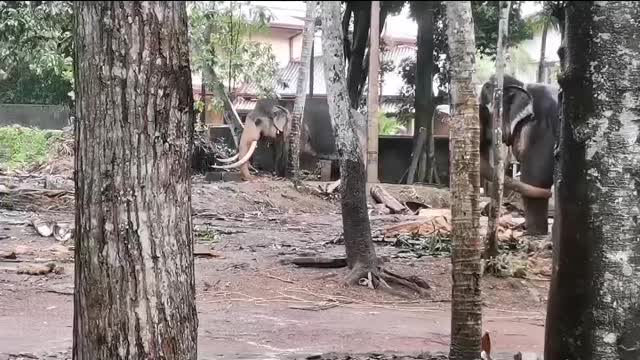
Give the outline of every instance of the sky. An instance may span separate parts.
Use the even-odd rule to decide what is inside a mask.
[[[401,13],[395,16],[389,17],[386,22],[385,34],[397,37],[406,37],[415,38],[417,33],[417,23],[408,17],[409,13],[408,6],[405,6]],[[252,1],[253,4],[264,6],[271,9],[276,18],[280,15],[287,16],[304,16],[306,7],[305,2],[301,1],[291,1],[287,2],[281,1]],[[523,2],[522,7],[522,15],[525,16],[534,13],[540,9],[542,5],[532,2]]]

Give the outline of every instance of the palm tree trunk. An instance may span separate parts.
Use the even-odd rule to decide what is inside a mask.
[[[542,34],[540,58],[538,67],[537,78],[537,83],[541,83],[545,82],[544,76],[545,68],[546,41],[550,20],[547,18],[544,22]]]
[[[75,2],[75,75],[77,109],[75,174],[76,200],[75,240],[75,277],[73,343],[73,358],[78,360],[157,359],[197,359],[197,325],[191,209],[191,158],[194,125],[193,96],[189,56],[187,14],[184,2],[97,2]]]
[[[476,359],[480,356],[480,341],[482,325],[482,300],[480,296],[480,281],[482,274],[480,259],[482,244],[480,237],[480,210],[479,206],[480,190],[480,124],[474,79],[475,47],[473,21],[470,1],[449,1],[447,5],[448,34],[451,59],[451,105],[452,110],[451,133],[451,193],[456,195],[452,198],[451,208],[453,247],[451,261],[453,265],[452,276],[453,282],[451,304],[451,343],[450,358],[459,360]]]
[[[475,53],[474,27],[470,1],[447,2],[448,35],[451,60],[451,103],[452,107],[451,136],[451,193],[457,195],[452,198],[451,206],[453,227],[452,232],[453,243],[452,260],[452,306],[450,359],[465,360],[479,358],[480,354],[482,313],[480,280],[481,276],[481,258],[482,244],[479,232],[479,210],[480,162],[479,145],[480,129],[474,73]]]
[[[640,56],[640,45],[635,37],[640,31],[640,23],[631,19],[640,19],[640,3],[628,1],[612,1],[605,4],[568,2],[566,10],[566,62],[561,79],[563,120],[560,132],[558,169],[555,180],[556,206],[554,222],[554,260],[546,326],[545,359],[636,359],[640,357],[640,301],[640,249],[638,245],[640,196],[638,189],[640,162],[640,146],[638,142],[638,114],[640,107],[640,68],[636,63]]]
[[[369,56],[369,68],[368,111],[368,125],[366,166],[367,178],[367,182],[372,183],[378,183],[378,114],[380,87],[379,74],[380,64],[379,25],[380,1],[371,1],[371,16]]]
[[[299,173],[300,137],[302,119],[305,105],[311,57],[311,51],[313,43],[315,26],[315,15],[316,1],[306,1],[306,12],[301,55],[301,62],[297,82],[296,97],[294,105],[288,141],[289,143],[287,154],[288,152],[287,176],[295,180],[299,180]]]

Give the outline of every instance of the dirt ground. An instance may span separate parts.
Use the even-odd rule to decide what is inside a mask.
[[[391,242],[376,241],[376,252],[387,260],[386,267],[402,275],[418,275],[432,286],[425,297],[414,295],[407,299],[362,287],[345,287],[342,282],[346,269],[322,269],[300,268],[285,261],[294,256],[344,256],[344,246],[337,241],[341,234],[341,217],[337,200],[320,196],[312,191],[298,191],[286,180],[263,179],[250,183],[224,182],[206,184],[201,176],[193,179],[192,197],[197,253],[196,263],[196,284],[199,321],[199,359],[280,359],[299,358],[326,353],[370,353],[395,352],[415,354],[425,351],[448,351],[450,329],[451,262],[448,256],[409,257]],[[36,209],[10,199],[0,192],[0,253],[15,253],[15,259],[0,259],[0,359],[31,358],[67,358],[72,343],[73,297],[73,239],[62,241],[39,235],[30,222],[35,218],[65,223],[72,227],[74,218],[72,198],[61,196],[40,201],[35,204],[52,210]],[[484,276],[482,280],[484,330],[491,332],[493,352],[512,354],[518,351],[539,353],[543,350],[544,322],[549,277],[538,274],[530,274],[524,278]],[[447,190],[384,184],[384,188],[403,201],[419,201],[435,207],[447,207],[449,196]],[[0,177],[0,186],[43,188],[43,177],[5,177]],[[405,220],[412,216],[371,214],[374,235],[384,227]],[[29,275],[22,272],[24,267],[54,263],[57,268],[44,275]],[[47,188],[73,189],[70,180],[47,177]],[[361,358],[383,358],[368,354]]]

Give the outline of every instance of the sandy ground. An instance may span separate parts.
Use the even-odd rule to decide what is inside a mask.
[[[344,245],[332,244],[341,235],[341,218],[336,200],[298,191],[288,182],[265,179],[250,183],[207,183],[195,177],[192,192],[197,251],[212,251],[220,257],[196,257],[197,302],[199,317],[199,359],[270,359],[303,358],[308,355],[332,352],[348,353],[446,351],[449,345],[450,320],[451,266],[450,257],[404,258],[391,243],[377,243],[376,252],[388,260],[386,266],[395,272],[406,275],[419,275],[432,286],[426,296],[405,299],[362,287],[345,287],[341,281],[346,273],[346,269],[319,269],[299,268],[281,260],[302,255],[344,256]],[[73,295],[73,240],[62,242],[38,235],[30,221],[35,218],[73,223],[73,209],[68,207],[53,211],[25,211],[19,206],[6,206],[6,200],[4,208],[0,208],[0,252],[16,252],[17,260],[0,260],[0,359],[15,358],[19,353],[36,358],[65,358],[72,344]],[[548,277],[537,275],[526,279],[483,277],[482,286],[484,329],[490,331],[494,352],[542,352]],[[416,186],[384,185],[386,189],[402,200],[421,201],[435,207],[447,205],[447,191]],[[42,275],[19,274],[19,268],[42,261],[54,263],[63,270]],[[371,215],[373,233],[404,218],[398,215]],[[12,179],[4,177],[3,182],[38,187],[42,186],[40,180],[26,178]]]

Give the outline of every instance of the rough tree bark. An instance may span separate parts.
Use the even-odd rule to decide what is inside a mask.
[[[75,274],[73,359],[197,359],[197,315],[196,311],[190,185],[190,160],[194,127],[193,96],[189,58],[187,14],[184,2],[75,2],[75,74],[77,113],[75,153],[76,216],[75,221]]]
[[[366,168],[367,176],[367,183],[378,183],[378,113],[380,89],[379,77],[380,63],[379,38],[379,26],[380,1],[371,1],[371,8],[370,44],[369,51],[369,71],[368,112],[367,110],[368,119]]]
[[[640,111],[640,65],[640,44],[637,37],[640,32],[640,3],[620,1],[567,3],[565,23],[565,66],[559,81],[562,88],[562,126],[560,135],[555,186],[557,201],[554,223],[554,261],[546,327],[545,359],[638,359],[640,355],[640,248],[638,244],[639,223],[640,146],[638,142]]]
[[[356,126],[365,127],[364,123],[356,124],[365,119],[350,109],[349,98],[344,72],[345,66],[342,42],[342,33],[340,25],[340,3],[336,1],[322,2],[322,45],[325,64],[324,70],[327,88],[328,103],[334,130],[336,134],[337,149],[340,155],[341,195],[342,216],[347,259],[352,272],[346,279],[351,283],[356,283],[362,278],[366,278],[368,273],[376,274],[378,270],[376,255],[371,236],[370,223],[367,212],[365,180],[366,176],[362,149],[357,138]]]
[[[546,46],[548,29],[550,24],[550,20],[548,18],[549,15],[547,15],[547,19],[544,20],[542,35],[541,44],[541,49],[539,62],[537,74],[537,83],[544,83],[545,62]]]
[[[498,223],[502,202],[504,186],[504,156],[506,152],[506,148],[502,140],[503,94],[505,59],[507,48],[508,21],[510,9],[511,1],[499,1],[499,30],[497,46],[496,67],[496,85],[493,96],[493,112],[492,116],[493,124],[493,135],[492,150],[490,154],[491,163],[495,170],[491,189],[491,210],[488,215],[488,225],[485,246],[485,258],[492,258],[498,256],[498,243],[497,239]]]
[[[315,15],[316,1],[306,1],[306,13],[303,33],[303,37],[301,55],[301,62],[297,81],[296,96],[293,109],[288,140],[289,144],[287,164],[287,176],[295,180],[299,180],[299,163],[301,134],[301,127],[304,110],[309,79],[309,74],[311,58],[311,51],[313,44],[315,29]]]
[[[416,66],[415,109],[415,122],[414,129],[418,129],[424,127],[426,130],[426,145],[421,153],[418,171],[418,182],[429,182],[434,160],[433,158],[434,154],[430,151],[433,147],[433,115],[434,111],[433,100],[433,69],[434,65],[433,61],[434,45],[434,9],[438,2],[424,1],[426,2],[413,2],[414,9],[418,25],[417,43]],[[418,140],[418,135],[417,131],[414,135],[414,145]]]
[[[446,6],[448,25],[447,35],[449,40],[451,63],[451,100],[452,118],[450,130],[451,172],[450,186],[452,197],[451,209],[452,213],[452,239],[453,243],[452,260],[452,309],[450,359],[476,359],[480,357],[481,324],[482,318],[480,281],[481,277],[481,259],[482,245],[479,232],[479,212],[480,162],[479,145],[480,129],[474,72],[475,56],[474,26],[470,1],[450,2]]]

